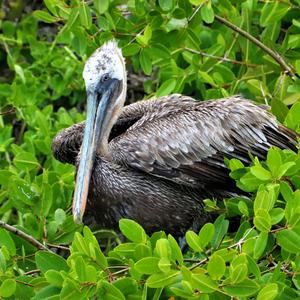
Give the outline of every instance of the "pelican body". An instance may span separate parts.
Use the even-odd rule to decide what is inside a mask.
[[[274,117],[266,109],[238,96],[211,101],[199,102],[189,97],[176,94],[146,101],[141,101],[124,107],[126,91],[126,72],[124,59],[115,42],[108,42],[96,51],[87,61],[83,74],[87,91],[87,120],[62,131],[54,138],[52,148],[55,158],[62,162],[76,165],[77,169],[76,182],[73,203],[73,213],[75,222],[81,222],[86,207],[101,227],[117,229],[119,218],[130,218],[141,224],[149,234],[157,230],[163,230],[177,237],[182,236],[189,228],[196,230],[210,217],[203,211],[203,199],[212,197],[220,199],[240,193],[229,176],[229,171],[224,163],[224,157],[240,159],[245,165],[250,163],[249,152],[261,159],[265,159],[268,149],[272,146],[297,150],[297,134],[278,123]]]

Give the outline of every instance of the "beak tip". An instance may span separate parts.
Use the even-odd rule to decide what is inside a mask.
[[[73,217],[74,223],[75,223],[79,225],[80,225],[84,222],[82,222],[82,217],[80,213],[75,212],[73,213]]]

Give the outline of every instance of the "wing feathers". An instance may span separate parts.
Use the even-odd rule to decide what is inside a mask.
[[[143,116],[121,136],[111,141],[110,145],[114,160],[140,170],[184,184],[198,186],[204,182],[208,184],[230,184],[228,177],[228,171],[223,161],[225,157],[241,159],[245,163],[250,163],[249,152],[261,158],[266,157],[266,151],[273,145],[283,148],[296,148],[296,136],[293,132],[278,124],[273,116],[264,109],[238,97],[229,98],[216,101],[196,102],[190,98],[171,94],[171,101],[152,100]]]

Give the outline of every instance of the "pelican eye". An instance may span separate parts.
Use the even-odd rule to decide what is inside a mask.
[[[109,74],[107,73],[102,76],[101,81],[102,83],[108,81],[110,78]]]

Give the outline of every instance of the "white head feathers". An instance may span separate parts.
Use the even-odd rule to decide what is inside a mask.
[[[84,67],[83,76],[87,90],[93,90],[99,82],[101,78],[104,74],[108,74],[110,78],[113,78],[125,81],[126,84],[126,76],[125,61],[122,55],[121,49],[117,45],[116,40],[112,40],[107,42],[100,47],[89,57]]]

